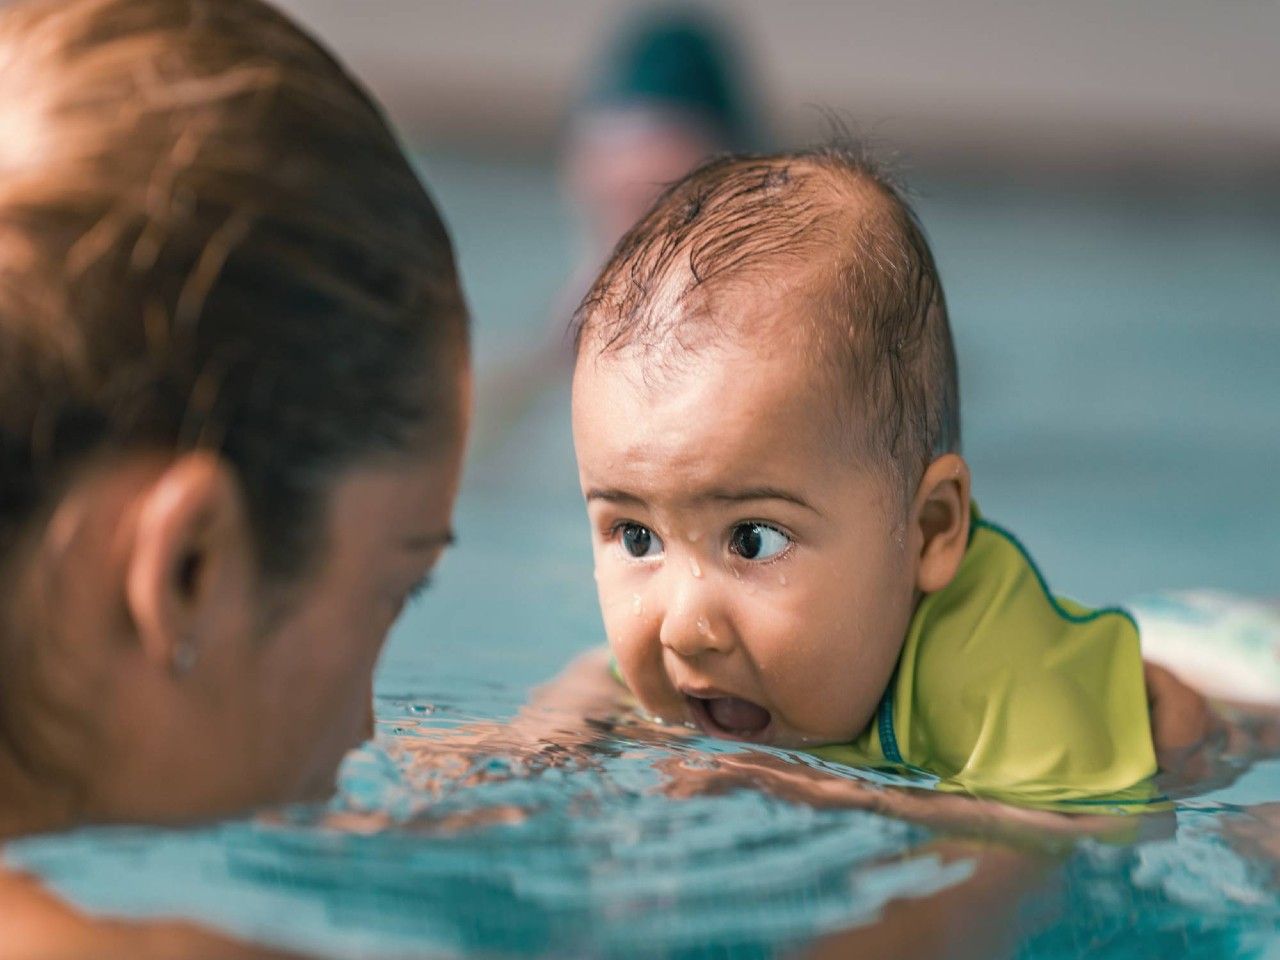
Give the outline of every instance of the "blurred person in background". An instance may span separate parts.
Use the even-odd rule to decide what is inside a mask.
[[[645,213],[660,191],[713,154],[753,149],[761,136],[748,91],[741,56],[723,27],[707,15],[674,9],[651,11],[624,26],[590,78],[568,121],[563,156],[565,190],[582,223],[582,263],[568,294],[572,309],[621,235]]]
[[[647,9],[623,24],[586,79],[567,120],[561,160],[564,191],[578,221],[580,244],[576,267],[553,304],[545,327],[529,351],[495,377],[481,397],[481,450],[491,449],[508,428],[547,387],[565,385],[573,362],[566,328],[575,307],[617,241],[646,211],[662,190],[712,155],[761,147],[766,139],[744,59],[730,31],[707,10],[672,6]]]

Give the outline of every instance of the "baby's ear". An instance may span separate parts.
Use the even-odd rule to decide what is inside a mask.
[[[947,453],[934,460],[923,475],[910,516],[920,535],[920,553],[916,581],[917,588],[923,593],[933,593],[949,585],[958,570],[968,544],[970,521],[970,495],[971,477],[968,465],[959,454]]]

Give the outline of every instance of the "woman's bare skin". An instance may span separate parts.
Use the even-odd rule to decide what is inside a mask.
[[[0,937],[0,958],[8,960],[138,960],[301,960],[301,955],[241,943],[188,922],[130,922],[92,918],[72,908],[45,889],[34,876],[10,871],[0,871],[0,915],[3,919],[3,933]]]
[[[1022,902],[1029,893],[1045,889],[1054,859],[999,845],[946,840],[933,846],[929,851],[944,863],[966,858],[972,865],[972,872],[966,880],[924,897],[891,900],[874,922],[824,937],[798,954],[812,960],[842,960],[849,957],[893,957],[899,960],[953,958],[988,958],[1009,955],[1015,947],[1020,933],[1016,922]]]

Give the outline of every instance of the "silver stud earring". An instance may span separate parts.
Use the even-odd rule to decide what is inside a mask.
[[[183,676],[189,673],[196,663],[197,655],[195,643],[189,638],[184,638],[177,647],[173,655],[172,670],[175,676]]]

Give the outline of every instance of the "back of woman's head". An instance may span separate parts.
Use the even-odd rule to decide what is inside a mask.
[[[78,467],[105,453],[212,449],[231,462],[241,482],[266,573],[287,576],[309,557],[324,492],[336,472],[361,457],[404,447],[432,426],[434,386],[443,400],[454,384],[467,324],[448,237],[435,209],[375,106],[338,63],[286,19],[258,0],[45,0],[11,9],[0,18],[0,562],[20,534],[42,518]]]

